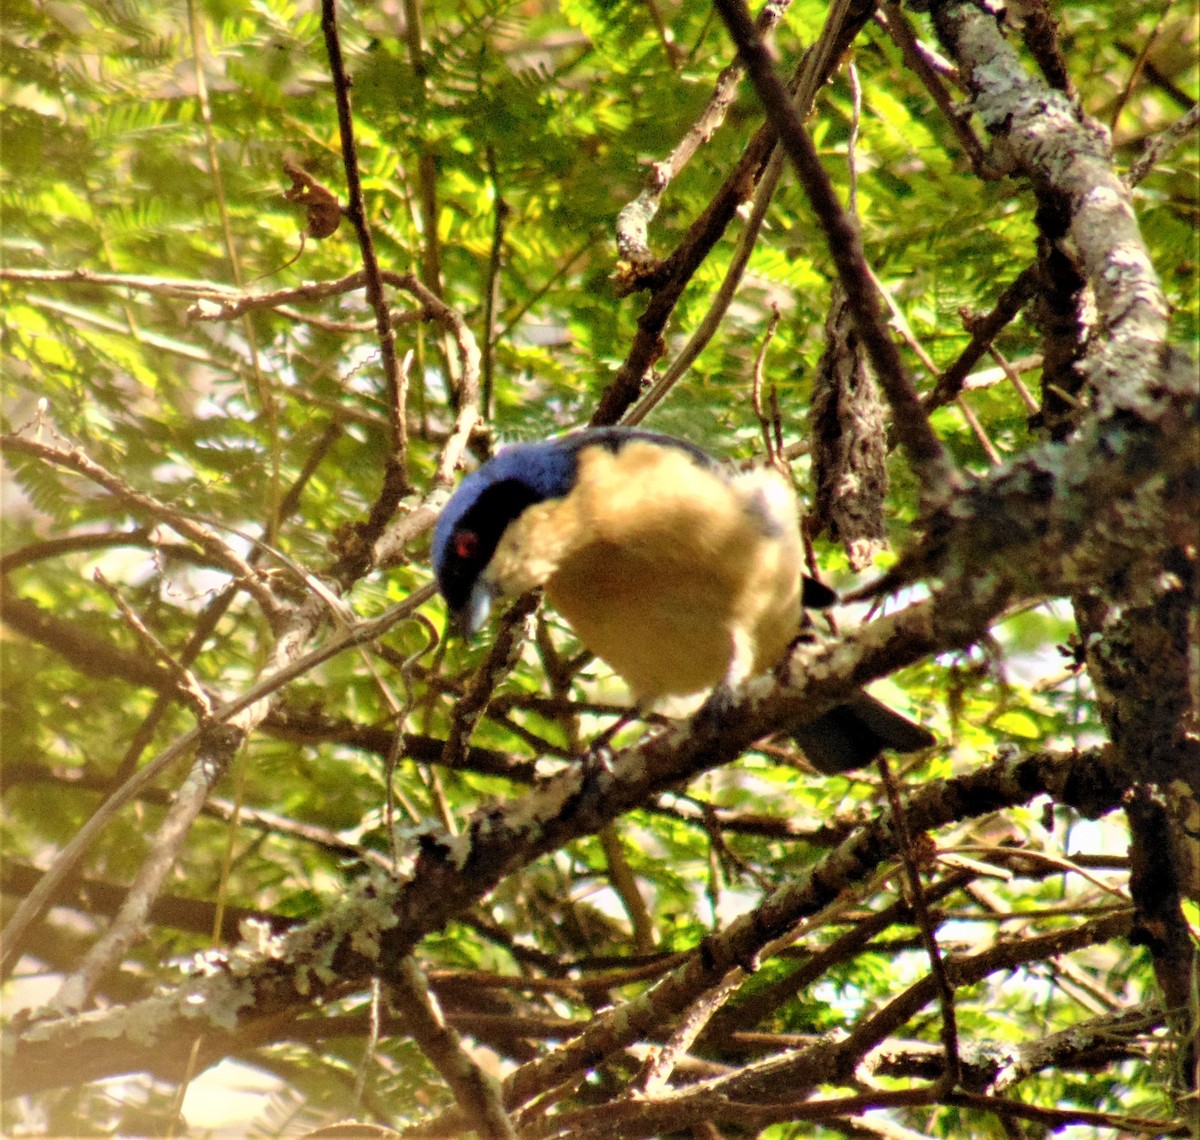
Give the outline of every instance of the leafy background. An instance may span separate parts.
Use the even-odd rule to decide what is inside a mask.
[[[361,290],[225,321],[192,320],[173,280],[261,292],[342,277],[360,266],[352,227],[301,243],[304,213],[284,199],[283,161],[297,162],[346,202],[338,126],[319,10],[311,4],[8,2],[2,26],[4,428],[73,448],[248,553],[250,536],[270,536],[273,571],[324,572],[376,498],[390,446],[378,341]],[[493,437],[476,436],[474,450],[584,424],[628,351],[643,301],[615,295],[614,218],[699,114],[732,50],[707,2],[404,2],[339,8],[366,209],[382,267],[415,274],[473,330],[494,375]],[[13,454],[4,473],[5,591],[62,623],[37,637],[18,613],[3,636],[6,902],[29,891],[27,869],[47,866],[111,789],[195,723],[194,711],[133,682],[113,664],[152,655],[113,593],[171,654],[180,654],[228,575],[141,511],[63,468]],[[277,717],[252,736],[188,835],[165,887],[168,900],[200,900],[198,912],[160,917],[102,981],[95,1000],[108,1007],[173,983],[181,958],[235,938],[211,933],[223,907],[292,920],[321,915],[373,857],[388,859],[386,749],[354,733],[393,725],[400,707],[407,731],[441,739],[482,650],[452,641],[434,651],[428,626],[410,620],[363,654],[346,652],[295,681],[282,698],[294,727]],[[420,945],[423,967],[451,979],[575,970],[587,978],[684,950],[807,866],[881,797],[876,777],[816,779],[781,745],[767,746],[509,877],[481,908]],[[844,66],[821,93],[809,128],[843,197],[853,128],[858,212],[869,262],[918,341],[941,369],[968,343],[960,312],[982,313],[1035,254],[1034,196],[1019,181],[980,181],[884,27],[869,22],[853,48],[862,112]],[[774,305],[784,314],[765,356],[787,443],[803,442],[834,270],[800,190],[785,176],[739,293],[712,343],[648,423],[738,460],[762,451],[748,380]],[[917,783],[973,767],[1000,748],[1090,746],[1100,734],[1089,682],[1064,653],[1075,632],[1070,607],[1057,601],[1008,617],[984,646],[905,670],[875,690],[934,728],[943,744],[902,777]],[[352,1114],[396,1125],[448,1102],[440,1079],[402,1031],[368,1044],[368,995],[354,992],[321,1013],[345,1018],[335,1037],[313,1026],[246,1052],[240,1062],[272,1078],[231,1134],[279,1135]],[[996,871],[945,902],[941,937],[952,951],[1070,923],[1124,890],[1123,827],[1037,806],[940,834],[939,847],[1014,845],[1095,866],[1088,878],[1047,862]],[[1065,54],[1086,112],[1111,125],[1120,167],[1195,101],[1196,15],[1188,6],[1066,3],[1055,7]],[[1143,1005],[1155,992],[1146,951],[1117,940],[960,991],[957,1006],[963,1037],[1003,1045]],[[48,999],[109,921],[114,906],[95,884],[129,884],[148,854],[166,794],[152,790],[119,815],[87,853],[87,882],[45,918],[5,996],[9,1011]],[[610,719],[587,710],[620,704],[622,688],[592,661],[547,703],[546,646],[527,648],[471,742],[515,762],[567,757]],[[203,1110],[184,1082],[139,1075],[8,1101],[5,1134],[181,1134]],[[897,926],[768,1013],[763,1033],[824,1033],[879,1007],[929,969],[911,926]],[[1179,343],[1197,339],[1196,152],[1190,144],[1159,164],[1136,191],[1138,219],[1166,289]],[[1049,1066],[1021,1084],[1030,1103],[1169,1118],[1170,1043],[1161,1032],[1096,1072]],[[466,988],[455,1014],[483,1064],[502,1073],[554,1037],[480,1028],[467,1015],[578,1020],[646,984],[613,982],[568,993]],[[438,323],[399,324],[399,350],[411,353],[411,481],[426,489],[453,421],[459,359]],[[392,777],[401,847],[432,820],[462,820],[483,801],[521,795],[521,784],[470,765],[447,771],[406,756]],[[721,129],[671,185],[649,233],[655,253],[670,252],[705,207],[762,117],[745,89]],[[934,427],[960,465],[981,473],[1038,438],[1012,385],[996,382],[965,397],[982,427],[974,432],[956,405],[935,412]],[[190,666],[198,683],[226,696],[247,690],[269,660],[271,629],[244,593],[225,608]],[[377,615],[430,579],[424,535],[398,564],[357,581],[345,599],[360,618]],[[732,254],[728,237],[698,270],[666,333],[669,359],[701,318]],[[898,1111],[894,1120],[932,1136],[1030,1135],[985,1113]],[[776,36],[780,58],[792,62],[821,29],[823,5],[796,0]],[[913,478],[893,453],[887,527],[897,549],[917,513]],[[1040,352],[1039,329],[1021,316],[995,342],[1010,362]],[[612,1096],[634,1062],[617,1058],[578,1097]],[[840,548],[818,543],[818,560],[836,586],[853,581]],[[492,331],[486,327],[498,203],[505,205]],[[786,952],[747,981],[742,1001],[789,969]],[[895,900],[895,877],[854,900],[864,914]],[[559,656],[575,652],[568,630],[549,612],[542,619]],[[932,1006],[905,1028],[909,1038],[938,1040]],[[843,929],[835,920],[805,932],[803,947],[817,950]],[[802,495],[812,491],[801,448],[792,466]],[[741,823],[706,827],[698,803]],[[44,270],[87,271],[93,279],[37,279]],[[906,350],[922,390],[935,378]],[[443,611],[434,600],[422,611],[440,631]]]

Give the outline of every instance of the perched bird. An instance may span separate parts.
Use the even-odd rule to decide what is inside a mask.
[[[791,485],[773,469],[731,472],[689,442],[637,428],[596,428],[545,441],[509,446],[462,481],[436,523],[432,554],[436,578],[457,630],[468,636],[484,625],[495,597],[515,597],[539,586],[582,642],[627,682],[637,703],[646,706],[659,699],[732,686],[781,662],[802,627],[802,605],[828,605],[836,598],[830,590],[804,577],[797,504]],[[931,745],[933,735],[863,692],[792,732],[814,766],[828,774],[870,763],[884,748],[908,753]]]

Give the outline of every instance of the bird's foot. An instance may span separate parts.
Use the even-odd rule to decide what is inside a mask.
[[[622,714],[610,725],[596,736],[588,745],[583,757],[585,762],[597,763],[607,771],[611,771],[616,752],[611,742],[617,733],[634,719],[636,712],[632,711]]]

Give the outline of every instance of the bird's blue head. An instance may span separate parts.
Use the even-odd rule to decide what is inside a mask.
[[[438,519],[433,535],[432,558],[434,572],[456,628],[466,636],[476,632],[487,620],[493,596],[483,575],[507,527],[528,508],[540,502],[567,496],[577,483],[579,453],[589,447],[601,447],[616,453],[634,439],[685,452],[699,467],[717,469],[712,458],[688,442],[650,431],[626,427],[587,428],[558,438],[508,446],[462,481]]]
[[[462,481],[440,515],[433,534],[432,562],[437,581],[456,627],[466,636],[476,632],[488,618],[492,597],[481,578],[506,528],[527,508],[542,501],[565,496],[575,483],[579,445],[575,436],[558,439],[508,446]]]

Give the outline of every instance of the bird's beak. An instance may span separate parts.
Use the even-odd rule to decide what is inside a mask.
[[[471,637],[481,629],[490,615],[495,588],[492,583],[481,576],[474,585],[465,605],[452,615],[453,626],[456,633],[465,639]]]

